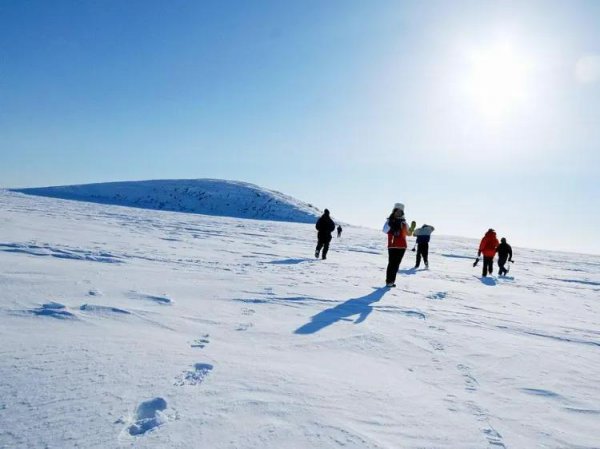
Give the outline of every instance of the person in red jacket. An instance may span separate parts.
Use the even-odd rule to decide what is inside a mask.
[[[388,264],[386,272],[386,287],[395,287],[395,279],[401,262],[407,247],[406,237],[408,233],[408,226],[404,217],[404,205],[401,203],[396,203],[392,212],[388,218],[383,228],[383,232],[387,234],[388,240]]]
[[[496,232],[490,228],[482,239],[480,243],[478,253],[479,258],[483,253],[483,261],[482,276],[485,277],[488,273],[492,275],[493,269],[493,260],[496,253],[499,242],[496,236]]]

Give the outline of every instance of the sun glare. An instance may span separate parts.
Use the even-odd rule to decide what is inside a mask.
[[[509,44],[497,44],[488,47],[478,48],[472,51],[469,55],[468,75],[466,77],[466,89],[470,98],[480,112],[493,119],[503,118],[510,114],[524,99],[526,95],[526,86],[530,63]]]

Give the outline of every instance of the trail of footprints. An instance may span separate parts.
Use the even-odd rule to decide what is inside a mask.
[[[157,397],[140,403],[132,417],[127,420],[118,420],[117,423],[127,423],[126,431],[131,436],[138,437],[168,422],[171,417],[167,411],[167,403],[165,399],[161,397]],[[215,366],[208,363],[196,363],[190,368],[185,370],[174,379],[173,385],[177,387],[188,386],[196,386],[201,384],[211,372]],[[194,349],[204,349],[210,342],[210,334],[203,334],[201,337],[194,340],[190,343],[190,347]]]
[[[252,327],[253,327],[253,323],[252,322],[249,322],[245,323],[239,323],[237,327],[236,326],[236,331],[246,331]],[[241,312],[243,316],[252,316],[255,312],[255,310],[250,308],[243,308]]]
[[[140,436],[166,423],[171,419],[176,419],[177,413],[168,409],[167,401],[160,396],[140,402],[131,417],[118,419],[114,424],[126,424],[124,433],[134,437]],[[175,377],[173,385],[179,387],[200,385],[215,368],[212,364],[198,362]],[[37,308],[28,310],[32,315],[43,316],[61,319],[78,319],[77,315],[69,310],[65,305],[57,302],[47,302]],[[85,303],[79,307],[79,312],[92,313],[98,315],[132,315],[129,311],[119,308]],[[172,304],[172,300],[165,297],[142,294],[131,291],[128,296],[138,299],[145,299],[161,304]],[[191,349],[204,349],[210,342],[210,334],[204,334],[190,343]],[[236,330],[245,331],[254,325],[250,323],[240,323]],[[241,312],[242,316],[251,316],[256,312],[252,309],[243,308]],[[90,290],[88,296],[98,296],[103,294],[96,290]]]
[[[491,424],[489,416],[485,410],[477,404],[476,400],[468,400],[465,404],[469,410],[481,424],[480,429],[487,441],[490,447],[495,449],[500,448],[506,448],[501,435]],[[469,367],[459,363],[457,366],[458,371],[462,374],[465,385],[465,389],[468,394],[477,393],[479,386],[477,379],[473,376]]]
[[[116,423],[127,424],[125,430],[128,435],[135,437],[140,436],[168,422],[171,416],[167,410],[168,406],[166,400],[161,396],[141,402],[137,407],[132,417],[128,420],[120,419]],[[177,387],[200,385],[213,370],[214,366],[208,363],[196,363],[190,368],[185,370],[174,379],[173,385]],[[200,337],[193,340],[190,344],[191,349],[204,349],[210,342],[210,334],[204,334]],[[252,323],[241,323],[235,330],[246,330],[254,325]],[[241,312],[243,316],[250,316],[254,314],[255,310],[247,308],[243,308]],[[175,411],[175,420],[177,415]]]
[[[176,411],[168,410],[167,401],[160,396],[140,402],[131,417],[118,419],[114,424],[125,424],[124,434],[135,437],[143,435],[177,417]],[[175,377],[173,385],[179,387],[188,385],[193,386],[200,385],[213,370],[213,365],[208,363],[196,363]],[[52,301],[43,304],[37,308],[26,311],[37,316],[43,316],[60,319],[78,319],[77,315],[69,310],[64,304]],[[113,307],[86,303],[79,307],[79,311],[87,314],[91,313],[97,315],[132,315],[128,310]],[[150,300],[161,305],[171,305],[173,301],[165,296],[146,295],[131,290],[129,298]],[[210,342],[210,334],[204,334],[190,343],[191,348],[204,349]],[[96,290],[90,290],[87,296],[100,296],[103,294]],[[250,309],[245,309],[241,312],[245,315],[253,313]]]
[[[476,395],[480,387],[477,379],[473,374],[470,367],[464,364],[460,363],[455,366],[463,379],[465,390],[469,398],[463,402],[467,409],[476,419],[480,423],[480,429],[485,439],[487,440],[489,448],[498,449],[506,448],[501,435],[490,423],[490,418],[486,410],[477,404],[475,397],[469,395]],[[460,410],[460,399],[455,395],[449,394],[445,399],[448,411],[457,412]],[[444,345],[438,340],[433,339],[428,342],[434,351],[445,351]],[[444,369],[439,365],[440,361],[437,356],[433,356],[432,361],[439,371]],[[429,325],[429,328],[437,331],[446,332],[444,328],[437,327]]]

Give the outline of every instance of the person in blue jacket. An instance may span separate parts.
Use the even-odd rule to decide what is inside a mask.
[[[435,228],[432,226],[425,224],[424,223],[421,227],[416,229],[413,234],[416,238],[417,249],[416,258],[416,264],[414,268],[419,268],[420,264],[422,258],[426,267],[428,268],[428,253],[430,237]]]

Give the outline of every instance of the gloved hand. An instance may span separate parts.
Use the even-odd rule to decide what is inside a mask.
[[[509,262],[513,263],[515,262],[511,259],[510,258]]]
[[[481,251],[478,251],[478,257],[481,257]]]

